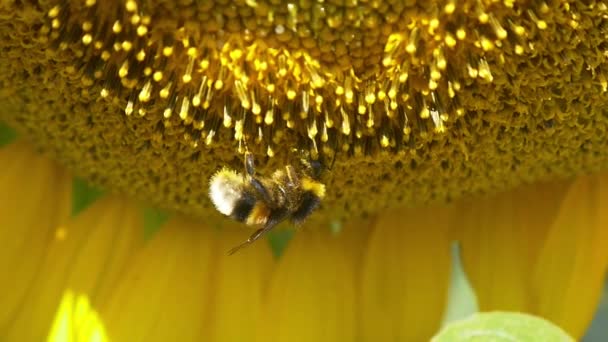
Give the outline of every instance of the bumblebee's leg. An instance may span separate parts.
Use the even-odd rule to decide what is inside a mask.
[[[250,177],[249,181],[260,197],[262,198],[263,202],[270,206],[272,202],[272,200],[270,194],[266,188],[261,183],[258,179],[251,177]]]
[[[247,240],[240,244],[234,247],[228,251],[228,255],[232,255],[233,254],[252,243],[258,239],[264,234],[265,228],[261,228],[261,229],[256,230]]]
[[[294,184],[298,184],[299,182],[299,177],[297,174],[297,173],[294,168],[290,165],[289,165],[285,167],[287,176],[289,180],[289,181],[292,185]]]
[[[244,163],[246,172],[250,177],[254,177],[255,175],[255,167],[253,154],[247,150],[245,153]]]
[[[254,158],[252,153],[246,150],[244,159],[245,169],[248,180],[261,198],[266,203],[271,203],[271,196],[267,190],[255,176],[255,169]]]
[[[268,221],[264,226],[264,227],[257,230],[245,241],[242,243],[229,250],[228,255],[231,255],[243,248],[254,242],[271,230],[279,223],[286,218],[286,213],[281,213],[278,215],[273,216],[275,217],[270,217]]]

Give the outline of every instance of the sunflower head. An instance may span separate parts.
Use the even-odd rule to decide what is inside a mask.
[[[543,1],[437,1],[429,2],[371,1],[274,3],[254,0],[230,2],[185,2],[175,6],[156,1],[88,1],[51,3],[15,13],[16,20],[2,22],[3,30],[16,38],[0,42],[7,58],[2,62],[8,84],[1,98],[11,108],[2,117],[86,178],[99,185],[130,194],[175,211],[206,218],[212,208],[206,194],[210,176],[223,165],[240,170],[245,143],[256,154],[261,172],[268,174],[288,164],[293,150],[304,151],[314,159],[337,161],[326,179],[328,190],[323,218],[359,217],[387,207],[446,201],[473,193],[497,191],[530,181],[567,176],[607,164],[601,136],[607,130],[604,109],[608,103],[603,30],[608,12],[605,3],[569,1],[553,5]]]

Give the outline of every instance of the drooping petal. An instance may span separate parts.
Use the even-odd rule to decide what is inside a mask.
[[[346,227],[340,234],[334,235],[327,229],[316,227],[296,233],[281,257],[268,291],[263,313],[260,332],[257,341],[353,341],[356,335],[356,271],[359,264],[354,255],[361,250],[361,244],[356,235],[361,232],[359,227]]]
[[[577,338],[581,338],[592,319],[600,298],[608,265],[608,174],[578,178],[570,187],[542,245],[538,246],[539,254],[531,277],[534,312],[551,320],[562,327]]]
[[[128,273],[107,305],[101,310],[110,338],[119,341],[178,341],[243,340],[242,337],[253,334],[257,323],[262,293],[272,261],[270,250],[264,245],[258,245],[247,248],[232,256],[227,255],[228,249],[247,236],[242,229],[238,235],[225,229],[214,230],[198,223],[180,219],[172,219],[160,230],[130,266]]]
[[[476,292],[480,310],[499,310],[526,311],[530,309],[527,278],[530,273],[540,245],[545,238],[550,224],[559,209],[567,184],[557,183],[526,187],[488,198],[478,198],[458,205],[458,215],[453,223],[458,238],[461,242],[462,259],[466,273]]]
[[[450,207],[408,210],[394,210],[383,214],[375,224],[363,265],[360,317],[363,341],[427,341],[439,328],[447,298],[451,261],[448,227]]]
[[[461,219],[458,223],[465,269],[476,292],[481,310],[512,310],[528,312],[542,316],[558,324],[575,337],[580,337],[591,320],[599,298],[608,262],[608,220],[605,210],[608,200],[608,189],[605,177],[584,177],[573,182],[545,184],[526,187],[483,200],[478,200],[461,206]]]
[[[57,229],[68,220],[71,202],[71,180],[68,174],[40,155],[24,143],[14,143],[0,149],[0,229],[0,341],[6,333],[21,305],[25,301],[24,297],[30,292],[38,271],[43,263],[47,250],[54,239]]]
[[[97,310],[99,306],[112,291],[120,281],[126,262],[144,241],[139,209],[118,198],[109,197],[95,203],[63,227],[59,228],[47,243],[43,262],[41,262],[24,298],[14,314],[6,331],[6,341],[40,341],[48,334],[62,298],[69,290],[87,297],[93,310]]]

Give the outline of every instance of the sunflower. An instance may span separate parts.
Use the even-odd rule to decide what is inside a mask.
[[[447,314],[454,242],[458,242],[462,264],[482,311],[504,310],[530,313],[548,319],[578,339],[585,333],[599,302],[608,263],[608,180],[602,171],[608,169],[608,79],[608,6],[602,1],[447,0],[431,1],[311,1],[285,2],[270,0],[208,1],[52,1],[0,3],[0,119],[18,132],[20,138],[0,148],[0,264],[0,341],[72,340],[287,341],[426,341],[437,332]],[[288,165],[297,151],[325,165],[326,199],[288,243],[276,243],[294,229],[283,225],[270,238],[272,247],[263,240],[229,257],[225,252],[245,239],[249,232],[216,212],[208,197],[208,178],[223,165],[241,171],[245,147],[255,156],[261,175]],[[73,178],[84,179],[104,192],[92,196]],[[161,218],[149,207],[169,213],[167,221]]]

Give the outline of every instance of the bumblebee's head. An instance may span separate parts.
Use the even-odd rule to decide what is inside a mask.
[[[319,160],[309,160],[308,162],[309,172],[310,170],[310,175],[313,179],[318,180],[320,179],[321,175],[322,172],[325,167],[321,161]]]
[[[294,150],[295,153],[299,154],[299,161],[304,170],[306,170],[307,174],[312,178],[316,180],[320,179],[324,169],[330,170],[328,169],[332,169],[326,165],[322,159],[315,159],[311,158],[310,154],[302,150]]]

